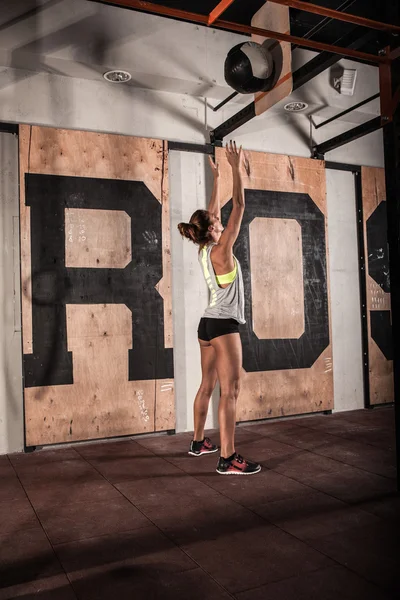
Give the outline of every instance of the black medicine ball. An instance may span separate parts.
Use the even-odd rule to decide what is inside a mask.
[[[263,46],[254,42],[244,42],[233,47],[229,52],[225,61],[225,65],[224,69],[225,79],[229,86],[238,92],[244,94],[266,91],[273,87],[274,73],[274,62],[271,53]]]

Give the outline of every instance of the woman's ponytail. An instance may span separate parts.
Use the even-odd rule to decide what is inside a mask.
[[[210,239],[210,233],[209,228],[212,223],[208,211],[204,210],[197,210],[192,216],[189,223],[178,223],[178,229],[181,235],[193,242],[193,243],[202,247],[209,243]]]
[[[196,244],[198,243],[198,233],[198,229],[195,224],[189,223],[179,223],[178,225],[178,229],[181,235]]]

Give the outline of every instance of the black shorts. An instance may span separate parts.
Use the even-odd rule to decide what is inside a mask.
[[[209,341],[215,338],[228,334],[239,333],[239,323],[234,319],[212,318],[201,318],[198,329],[198,339],[205,341]]]

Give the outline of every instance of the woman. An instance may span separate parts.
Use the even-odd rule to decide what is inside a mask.
[[[233,246],[239,234],[245,206],[243,178],[244,160],[242,149],[237,150],[236,143],[226,145],[226,156],[232,170],[233,184],[233,205],[231,214],[226,228],[222,226],[220,218],[219,177],[219,167],[209,158],[214,175],[213,191],[208,211],[198,210],[192,216],[189,223],[181,223],[177,226],[181,234],[199,246],[199,259],[210,293],[210,302],[198,327],[198,335],[201,353],[202,381],[194,402],[194,437],[190,446],[189,454],[196,456],[217,452],[218,448],[209,439],[204,437],[204,430],[210,398],[218,377],[221,390],[219,405],[219,417],[221,444],[220,457],[217,467],[217,473],[224,474],[248,475],[257,473],[262,469],[259,465],[244,459],[236,453],[234,441],[236,418],[236,405],[239,393],[242,365],[242,348],[238,325],[244,323],[244,293],[241,266],[233,254]]]

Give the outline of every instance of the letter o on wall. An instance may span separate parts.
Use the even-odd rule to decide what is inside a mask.
[[[248,372],[310,368],[329,344],[329,325],[325,217],[308,194],[254,190],[245,190],[246,208],[241,230],[235,248],[235,254],[242,265],[246,302],[245,310],[246,324],[241,331],[243,347],[243,367]],[[232,201],[223,207],[222,215],[224,224],[228,221],[232,208]]]

